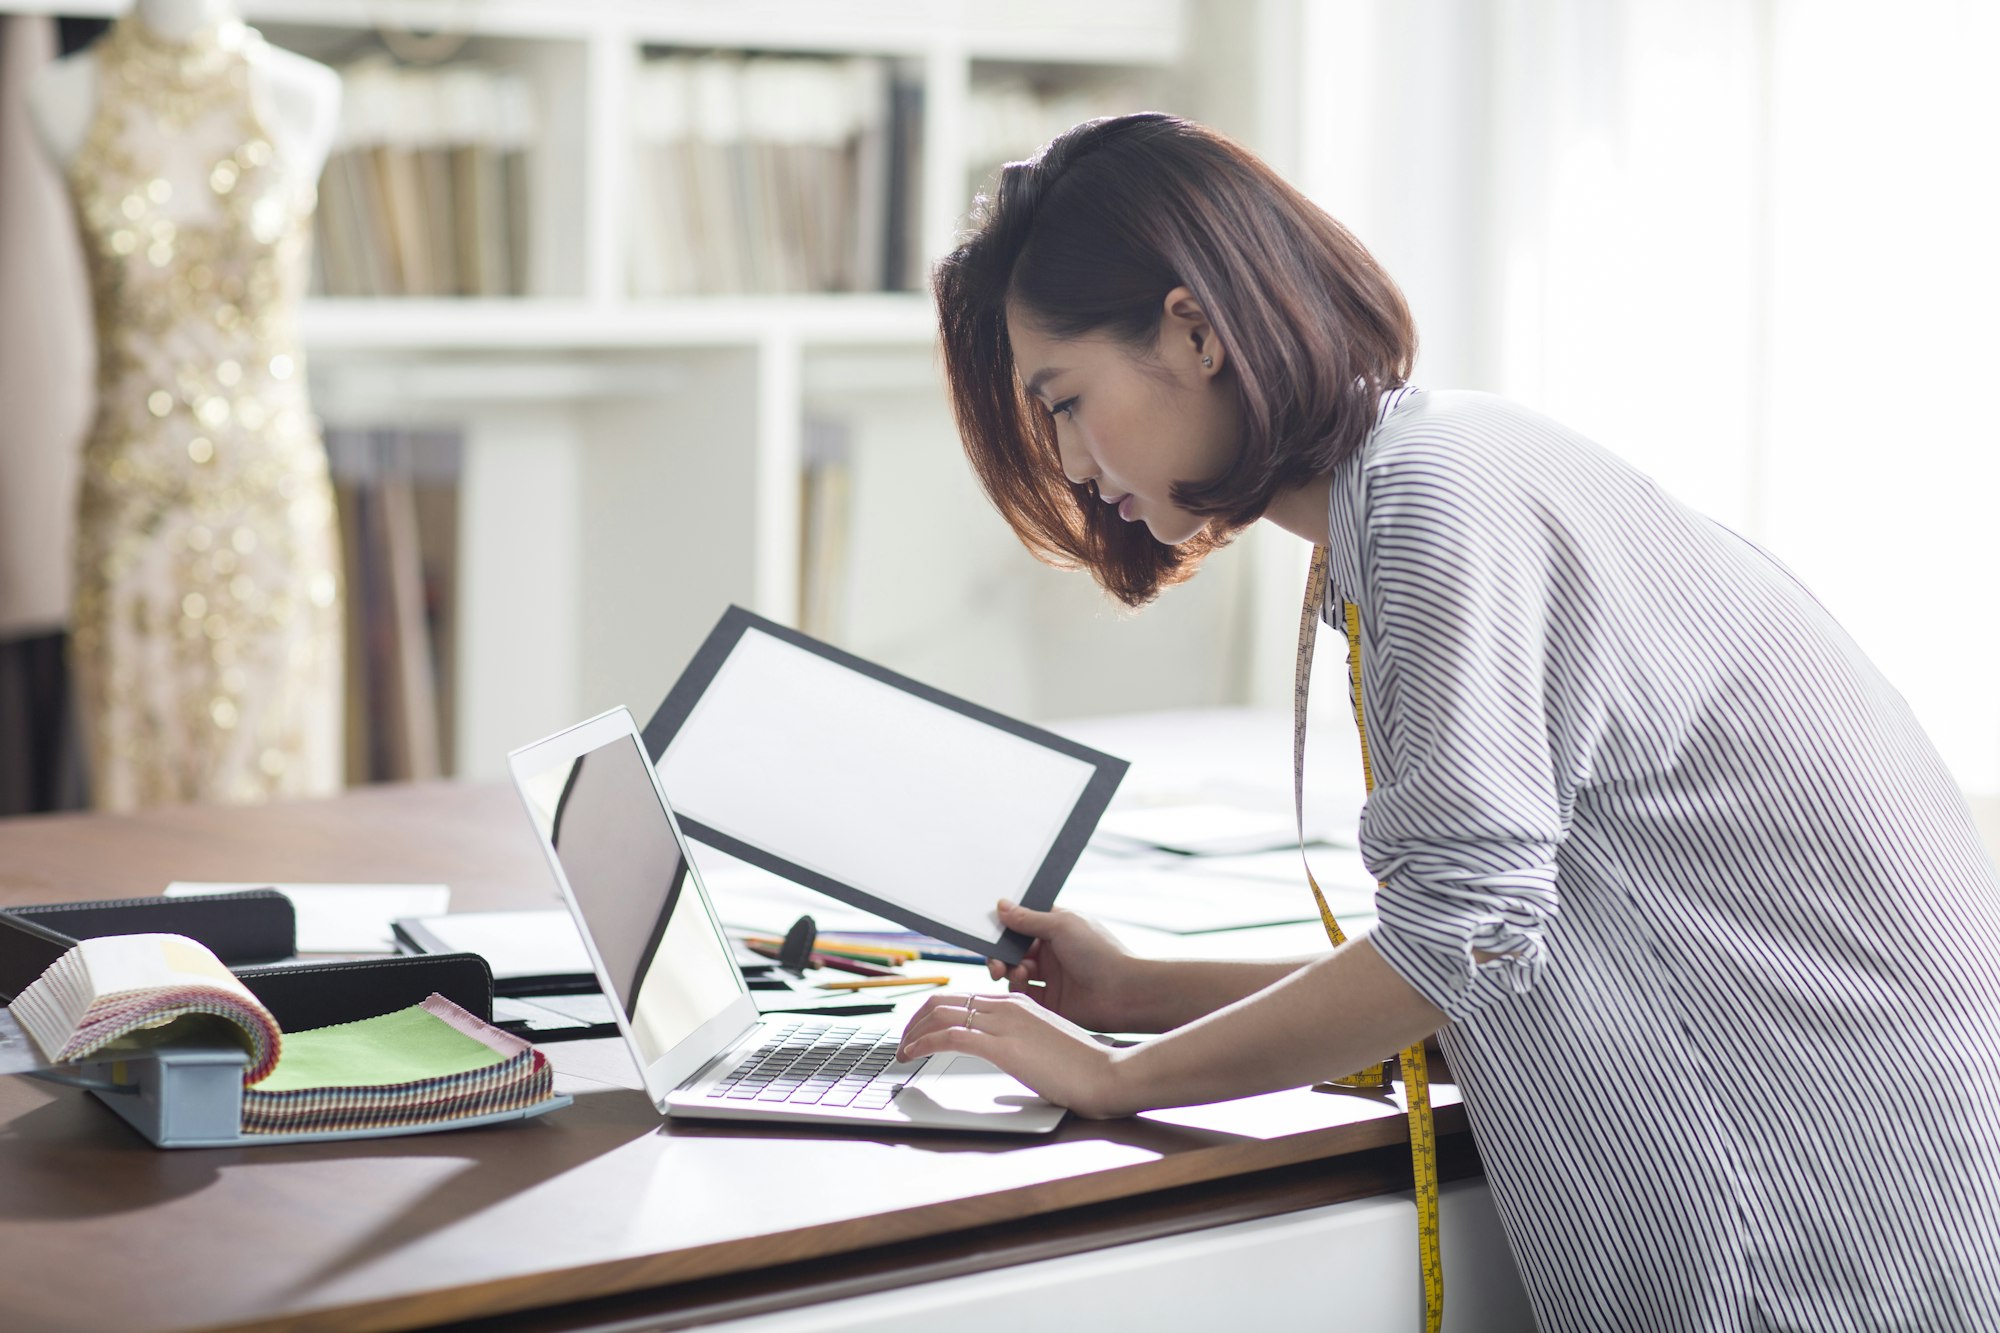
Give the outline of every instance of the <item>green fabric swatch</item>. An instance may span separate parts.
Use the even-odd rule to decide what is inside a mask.
[[[272,1073],[254,1086],[258,1092],[283,1092],[326,1087],[377,1087],[450,1076],[499,1064],[506,1058],[485,1044],[461,1032],[418,1005],[371,1019],[283,1035],[280,1059]]]

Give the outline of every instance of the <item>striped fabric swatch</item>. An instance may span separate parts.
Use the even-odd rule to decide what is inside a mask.
[[[276,1021],[247,988],[202,945],[181,935],[143,934],[83,939],[18,995],[10,1010],[51,1063],[66,1063],[86,1058],[119,1038],[193,1014],[214,1015],[227,1021],[240,1036],[250,1056],[244,1082],[253,1083],[271,1073],[279,1061],[282,1037]]]
[[[494,1027],[435,993],[421,1004],[371,1019],[289,1034],[278,1066],[255,1087],[245,1089],[242,1127],[245,1134],[347,1131],[425,1126],[530,1107],[553,1096],[552,1072],[544,1055],[529,1043]]]

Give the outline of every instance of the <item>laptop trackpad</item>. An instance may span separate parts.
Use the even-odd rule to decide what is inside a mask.
[[[951,1111],[986,1114],[1016,1112],[1047,1107],[1047,1103],[1026,1086],[986,1061],[969,1055],[932,1056],[932,1061],[904,1092],[903,1098],[918,1092],[938,1106]]]

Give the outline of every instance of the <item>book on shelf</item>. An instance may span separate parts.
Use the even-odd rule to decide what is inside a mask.
[[[373,57],[343,67],[342,121],[320,183],[315,272],[319,295],[370,297],[403,296],[453,297],[520,295],[528,289],[528,147],[534,138],[536,116],[531,85],[519,71],[463,64],[430,69],[405,68]]]
[[[885,289],[900,291],[920,291],[928,285],[919,224],[922,197],[924,113],[923,86],[900,69],[890,83],[891,116],[888,169],[888,206],[883,237]]]
[[[804,423],[803,440],[804,468],[801,480],[800,596],[799,629],[815,637],[837,639],[844,636],[851,532],[852,490],[851,442],[844,422],[813,416]]]
[[[807,293],[897,290],[916,285],[907,249],[918,176],[910,156],[920,146],[921,88],[894,60],[669,52],[645,60],[635,81],[633,100],[631,284],[640,297],[748,293]]]
[[[1143,76],[1124,74],[1080,80],[1046,81],[1019,74],[1004,74],[976,80],[969,91],[965,115],[965,200],[993,193],[1002,165],[1029,157],[1060,134],[1085,120],[1158,108],[1156,95]]]
[[[431,268],[429,290],[433,296],[453,296],[461,290],[457,252],[458,244],[454,216],[452,150],[448,144],[437,142],[421,146],[412,153],[420,194],[419,218],[424,231],[423,242]]]
[[[111,1084],[86,1084],[114,1097],[132,1063],[163,1060],[217,1035],[242,1050],[239,1134],[248,1142],[260,1135],[338,1135],[447,1127],[457,1122],[534,1113],[558,1103],[547,1058],[530,1044],[492,1026],[439,994],[388,1014],[286,1034],[269,1011],[205,946],[183,935],[137,934],[85,938],[66,951],[14,999],[10,1014],[51,1065],[87,1065],[112,1071]]]
[[[325,433],[342,532],[346,596],[347,782],[431,779],[449,774],[453,748],[453,681],[456,669],[456,538],[461,437],[449,431],[354,430],[335,427]]]
[[[364,150],[369,165],[375,173],[387,244],[387,264],[393,294],[428,295],[430,271],[422,210],[414,169],[414,154],[406,148],[378,142]]]

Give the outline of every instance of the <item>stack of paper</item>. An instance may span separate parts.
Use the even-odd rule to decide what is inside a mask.
[[[553,1096],[553,1075],[544,1055],[527,1042],[485,1023],[443,997],[435,994],[421,1004],[376,1018],[289,1034],[276,1069],[244,1093],[242,1130],[247,1134],[345,1131],[416,1126],[528,1108]]]
[[[190,1014],[216,1014],[238,1029],[251,1056],[244,1082],[254,1082],[270,1073],[280,1058],[281,1035],[276,1021],[239,980],[199,943],[176,934],[144,934],[86,939],[64,954],[18,996],[11,1008],[17,1020],[51,1062],[65,1063],[81,1059],[116,1039],[141,1028],[154,1028]]]
[[[384,953],[398,952],[392,922],[398,918],[440,915],[448,910],[451,890],[443,884],[278,882],[267,880],[238,882],[174,881],[165,886],[164,896],[171,898],[210,895],[260,888],[275,888],[292,902],[295,914],[295,952],[302,955]]]

